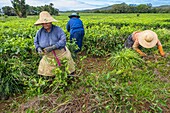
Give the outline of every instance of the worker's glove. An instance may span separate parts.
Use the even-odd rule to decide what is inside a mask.
[[[143,57],[148,56],[139,49],[137,48],[135,49],[140,55],[141,56]]]
[[[162,46],[159,45],[158,48],[161,55],[163,58],[165,56],[165,52],[163,50]]]
[[[44,48],[44,52],[47,53],[48,53],[58,48],[54,45],[52,46],[51,46]]]
[[[43,52],[42,48],[39,47],[37,50],[37,51],[39,54],[43,54]]]

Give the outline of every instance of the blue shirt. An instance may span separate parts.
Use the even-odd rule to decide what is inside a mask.
[[[72,34],[77,31],[84,31],[83,22],[78,18],[72,17],[74,18],[71,18],[68,22],[66,26],[67,31],[71,33],[69,34]]]
[[[47,47],[50,46],[55,45],[57,48],[58,49],[64,48],[66,44],[66,36],[62,29],[60,27],[53,25],[51,27],[51,31],[49,32],[46,31],[43,27],[39,30],[38,30],[34,39],[34,44],[36,48],[37,51],[37,48],[41,47],[42,49]]]

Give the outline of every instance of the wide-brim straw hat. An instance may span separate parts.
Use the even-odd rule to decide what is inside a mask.
[[[73,13],[67,17],[71,18],[74,17],[80,18],[80,17],[77,13]]]
[[[39,19],[33,24],[36,25],[42,25],[40,24],[44,23],[57,22],[57,20],[56,20],[46,11],[42,11],[39,15]]]
[[[139,43],[142,47],[146,48],[150,48],[154,47],[157,43],[158,41],[158,37],[156,33],[150,30],[144,30],[146,31],[139,32],[137,36],[138,38]]]

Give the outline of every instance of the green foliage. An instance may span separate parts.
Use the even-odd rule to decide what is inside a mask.
[[[129,94],[133,95],[133,101],[128,101],[134,106],[142,105],[140,104],[143,103],[143,105],[147,108],[136,108],[137,111],[141,111],[144,112],[148,111],[149,108],[151,112],[162,112],[163,105],[164,106],[166,106],[166,102],[169,94],[167,91],[167,88],[170,86],[167,84],[168,83],[163,81],[157,76],[161,76],[163,80],[164,76],[165,75],[155,75],[155,71],[152,70],[155,69],[155,68],[157,64],[155,64],[152,62],[146,62],[146,64],[139,68],[137,68],[133,69],[132,74],[133,72],[133,78],[129,80],[127,81],[129,82],[123,82],[121,81],[124,88]],[[147,109],[146,111],[140,109]],[[157,99],[159,98],[160,100]],[[146,104],[147,106],[144,105]]]
[[[112,52],[112,56],[108,59],[108,61],[110,65],[113,69],[113,72],[111,73],[115,73],[115,74],[120,76],[118,78],[124,81],[128,81],[133,78],[132,73],[132,71],[134,68],[139,66],[143,64],[141,63],[145,63],[144,62],[140,56],[134,51],[130,49],[123,49],[123,50],[116,53],[117,54],[113,53]]]
[[[78,67],[75,74],[81,75],[78,82],[75,84],[70,84],[71,78],[68,77],[68,69],[66,60],[62,61],[64,67],[59,67],[54,70],[55,76],[53,77],[45,77],[37,75],[37,70],[40,58],[34,50],[33,39],[36,32],[40,27],[33,27],[33,23],[37,20],[37,17],[28,17],[27,19],[14,17],[9,17],[4,20],[6,21],[0,21],[0,42],[1,40],[0,49],[0,90],[2,95],[13,95],[22,92],[26,92],[27,96],[37,96],[45,94],[47,95],[52,93],[56,98],[49,99],[44,98],[36,103],[44,104],[38,107],[36,111],[46,109],[47,112],[52,107],[54,111],[58,108],[70,107],[70,104],[77,107],[74,102],[79,104],[81,111],[89,110],[91,107],[94,112],[161,112],[165,112],[168,107],[168,101],[170,92],[169,89],[170,86],[169,81],[169,64],[170,58],[169,54],[170,40],[169,38],[170,34],[168,29],[170,28],[169,19],[169,14],[142,14],[138,17],[134,14],[118,14],[120,15],[112,14],[93,14],[87,13],[89,14],[82,14],[81,18],[83,20],[86,33],[83,44],[83,53],[89,53],[85,55],[98,56],[108,58],[109,54],[111,56],[108,61],[107,70],[104,63],[101,65],[92,61],[87,59],[82,62],[82,60],[88,56],[79,55],[76,60]],[[137,53],[131,50],[122,50],[124,42],[128,35],[137,30],[144,30],[146,29],[150,29],[156,32],[162,44],[164,49],[167,54],[165,58],[158,56],[157,48],[147,50],[145,51],[153,57],[143,58],[147,61],[144,62]],[[65,26],[68,19],[67,14],[60,14],[62,15],[57,17],[58,22],[57,25],[63,28],[67,35]],[[73,52],[75,47],[74,43],[67,43],[68,48]],[[30,106],[25,112],[33,112]],[[97,66],[101,66],[101,70],[93,69]],[[23,103],[23,100],[18,101],[18,96],[16,104]],[[152,55],[152,53],[157,53],[156,55]],[[44,106],[45,103],[49,105]],[[97,57],[93,57],[94,60]],[[84,103],[80,105],[80,102]],[[10,111],[11,112],[13,108],[11,108]]]
[[[53,7],[54,6],[53,3],[48,4],[50,5],[39,6],[35,7],[36,6],[30,6],[27,4],[25,4],[25,0],[11,0],[11,2],[13,7],[7,6],[2,7],[2,9],[5,15],[12,16],[16,16],[16,15],[20,17],[20,18],[27,17],[27,15],[37,15],[42,11],[47,11],[52,15],[54,15],[58,16],[59,14],[59,10]]]
[[[129,108],[133,107],[129,104],[128,99],[133,95],[128,94],[128,92],[118,83],[118,79],[115,78],[115,74],[109,73],[105,74],[101,74],[98,76],[95,74],[93,73],[91,74],[85,78],[83,78],[83,82],[87,88],[89,89],[85,91],[93,95],[95,95],[95,97],[94,99],[98,102],[95,105],[91,104],[92,107],[97,106],[97,110],[96,108],[95,112],[102,112],[106,113],[110,111],[119,112],[123,112],[125,107],[127,111],[131,112],[134,110]]]
[[[11,2],[13,6],[15,12],[18,17],[22,18],[26,18],[27,17],[26,12],[26,7],[25,0],[11,0]]]
[[[47,91],[47,89],[49,85],[49,81],[48,83],[49,80],[42,77],[37,77],[33,76],[29,78],[28,77],[28,81],[26,78],[24,82],[25,86],[28,86],[24,89],[26,90],[26,95],[30,97],[30,96],[34,96],[41,95],[43,94],[46,89]],[[36,76],[38,76],[37,74]]]
[[[51,94],[59,91],[62,92],[64,92],[68,85],[68,83],[71,79],[72,77],[68,78],[70,77],[68,77],[69,73],[67,59],[62,59],[61,61],[61,65],[59,68],[58,65],[55,61],[53,62],[56,66],[57,67],[53,70],[53,74],[54,72],[55,76],[50,76],[48,77],[40,75],[33,76],[29,78],[28,79],[28,80],[25,79],[24,83],[26,87],[26,92],[27,96],[33,96],[42,95],[46,90],[46,92],[50,92]]]
[[[34,53],[32,45],[32,39],[27,37],[21,34],[24,34],[24,30],[18,32],[18,36],[17,37],[16,34],[15,29],[8,29],[8,27],[6,26],[3,31],[1,25],[1,33],[0,31],[1,37],[0,36],[1,43],[0,47],[1,65],[0,77],[1,85],[0,83],[1,94],[6,95],[4,96],[12,95],[23,92],[23,91],[25,88],[26,87],[23,81],[25,80],[29,80],[27,78],[30,76],[34,75],[37,71],[37,67],[38,57],[36,54],[32,54]],[[23,36],[24,37],[20,37],[19,35]],[[6,29],[7,29],[9,30],[4,30]],[[29,35],[28,33],[27,36]]]
[[[167,6],[157,7],[152,7],[152,4],[151,3],[147,4],[131,5],[129,5],[125,3],[120,3],[122,4],[114,4],[114,5],[103,8],[96,9],[88,11],[86,12],[97,13],[168,13],[170,12],[170,8],[167,4]]]
[[[59,90],[62,92],[65,90],[68,85],[69,78],[68,77],[69,73],[68,66],[68,59],[62,59],[61,61],[61,65],[59,68],[58,65],[56,62],[54,62],[57,68],[53,70],[53,72],[55,75],[55,77],[51,85],[49,86],[53,88],[52,90],[54,91],[52,93]]]
[[[79,48],[78,45],[76,43],[76,39],[73,39],[71,43],[69,39],[67,42],[67,46],[70,51],[73,58],[74,59],[78,58],[77,57],[77,54],[74,52]]]
[[[6,15],[3,16],[6,18],[8,18],[8,16]]]
[[[123,26],[121,29],[118,29],[114,26],[108,25],[104,25],[101,23],[98,25],[97,25],[90,27],[90,30],[89,27],[86,31],[88,35],[85,36],[84,42],[84,46],[87,53],[88,54],[95,56],[107,56],[111,52],[117,50],[119,50],[123,48],[123,43],[125,40],[126,39],[122,37],[124,36],[128,33],[130,34],[133,30],[128,27]],[[108,33],[109,31],[109,35]],[[121,32],[121,36],[120,34]]]
[[[4,6],[3,8],[2,6],[2,9],[4,13],[4,15],[11,16],[16,16],[16,15],[12,7],[8,6]]]
[[[47,11],[52,15],[56,15],[56,17],[59,13],[59,10],[53,7],[53,3],[48,4],[50,5],[45,5],[40,7],[41,11],[39,12],[43,11]],[[33,13],[37,12],[35,11],[38,10],[38,7],[36,8],[35,6],[34,11],[35,12],[32,12]],[[31,13],[31,12],[32,10],[30,10],[30,12],[27,13]],[[31,9],[33,7],[28,7]],[[35,10],[35,9],[36,9],[37,10]]]
[[[13,58],[11,59],[7,59],[9,60],[5,61],[2,59],[0,59],[0,68],[1,66],[0,70],[1,74],[0,72],[0,92],[1,96],[10,96],[14,94],[15,93],[21,93],[23,90],[24,85],[23,83],[24,73],[24,69],[25,67],[23,63],[17,58]]]
[[[117,54],[113,53],[112,52],[112,56],[108,59],[108,62],[110,62],[110,64],[113,68],[117,70],[126,69],[134,68],[134,66],[136,66],[140,64],[142,64],[143,61],[141,57],[134,51],[130,49],[123,49],[123,50],[116,53]]]
[[[35,113],[34,110],[30,109],[28,109],[27,108],[26,113]]]

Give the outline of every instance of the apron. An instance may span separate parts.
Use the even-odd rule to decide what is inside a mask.
[[[39,75],[48,76],[54,76],[54,73],[53,75],[52,70],[56,68],[56,64],[55,66],[54,63],[51,62],[55,62],[53,61],[57,62],[55,57],[53,53],[52,52],[48,52],[50,53],[45,54],[40,61],[38,69],[38,73]],[[67,58],[68,60],[68,65],[70,74],[71,73],[75,71],[75,63],[72,58],[71,54],[68,48],[66,46],[65,49],[58,50],[60,49],[55,50],[55,52],[57,56],[60,61],[64,58]]]

